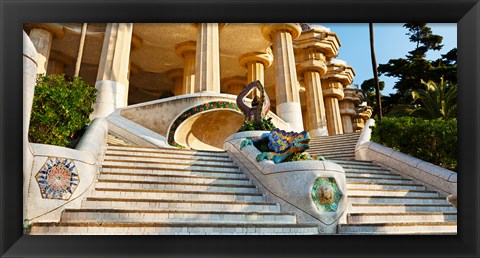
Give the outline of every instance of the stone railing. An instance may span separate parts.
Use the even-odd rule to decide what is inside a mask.
[[[252,145],[240,149],[241,142],[248,138],[260,136],[264,131],[239,132],[227,138],[224,144],[224,148],[240,167],[259,188],[261,192],[265,194],[267,201],[279,203],[283,212],[292,212],[296,214],[298,222],[318,224],[320,232],[328,234],[335,233],[339,222],[345,215],[348,202],[346,192],[346,180],[345,173],[342,167],[334,163],[326,161],[304,161],[288,162],[276,164],[269,160],[257,162],[255,157],[261,152]],[[326,200],[324,194],[327,192],[331,194]]]
[[[403,175],[425,185],[426,187],[436,191],[443,195],[447,196],[449,201],[456,206],[457,194],[457,173],[430,163],[397,151],[374,142],[370,142],[371,132],[371,128],[375,123],[374,119],[369,119],[366,124],[361,134],[355,149],[355,157],[359,160],[369,160],[389,169],[396,173]]]
[[[80,208],[83,197],[88,196],[92,189],[95,181],[103,152],[106,145],[106,138],[108,131],[108,124],[103,118],[97,118],[90,124],[81,140],[75,149],[51,145],[30,143],[30,149],[33,156],[31,170],[27,171],[24,170],[24,218],[31,222],[55,222],[59,221],[63,210],[67,208]]]

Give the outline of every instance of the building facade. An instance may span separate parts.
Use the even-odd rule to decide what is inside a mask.
[[[218,94],[237,94],[251,81],[258,80],[264,85],[271,101],[271,111],[288,125],[285,129],[293,131],[307,130],[311,136],[332,135],[356,132],[362,129],[365,122],[371,115],[371,107],[361,107],[362,91],[351,86],[355,74],[354,69],[344,61],[335,59],[340,50],[341,43],[337,34],[320,25],[287,23],[262,24],[210,23],[159,24],[124,23],[88,24],[86,31],[82,32],[82,24],[64,23],[49,24],[25,24],[24,29],[29,35],[38,53],[39,66],[38,73],[74,75],[75,67],[85,81],[98,89],[97,99],[92,117],[105,117],[118,109],[132,105],[172,97],[206,92]],[[83,35],[85,44],[81,43]]]

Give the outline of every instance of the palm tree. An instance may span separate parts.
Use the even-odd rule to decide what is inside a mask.
[[[382,111],[381,97],[380,88],[378,77],[378,73],[376,59],[374,48],[374,40],[373,23],[369,23],[370,44],[371,52],[372,67],[374,78],[375,89],[377,102],[378,117],[379,121],[381,121],[383,116]]]
[[[415,102],[419,103],[420,106],[413,110],[412,115],[425,118],[426,119],[435,119],[440,118],[444,119],[455,118],[457,114],[457,94],[458,88],[457,84],[453,84],[446,81],[445,82],[442,76],[439,83],[435,83],[434,81],[422,82],[426,89],[425,90],[421,89],[412,91],[412,96]]]

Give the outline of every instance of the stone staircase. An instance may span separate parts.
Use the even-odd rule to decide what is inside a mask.
[[[321,156],[342,166],[346,173],[348,197],[351,205],[347,217],[347,224],[339,224],[338,233],[344,234],[457,234],[457,210],[443,197],[436,192],[427,190],[424,186],[394,173],[368,161],[355,161],[354,149],[359,136],[358,132],[351,134],[313,138],[310,142],[311,148],[308,153]]]
[[[295,214],[281,212],[279,204],[266,202],[265,198],[225,152],[199,151],[133,146],[113,136],[109,136],[108,142],[116,145],[109,144],[106,151],[94,190],[90,196],[85,198],[80,209],[67,209],[63,212],[59,223],[34,223],[29,234],[89,234],[117,234],[121,235],[158,234],[237,234],[241,235],[258,234],[285,234],[289,235],[302,234],[319,234],[316,224],[298,224]]]

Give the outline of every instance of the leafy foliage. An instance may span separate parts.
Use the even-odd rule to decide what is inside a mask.
[[[64,75],[52,75],[39,75],[37,79],[37,83],[35,88],[29,132],[29,138],[31,142],[72,147],[71,145],[90,121],[89,116],[93,110],[92,106],[96,98],[96,89],[77,77],[72,80],[66,80]]]
[[[421,118],[411,117],[400,117],[396,118],[386,117],[381,121],[377,122],[372,131],[372,141],[379,143],[423,160],[443,167],[452,170],[456,170],[457,166],[457,122],[456,118],[445,120],[440,119],[430,120],[426,120]]]
[[[446,82],[442,78],[439,84],[432,81],[426,82],[422,81],[426,88],[425,90],[421,89],[412,92],[413,99],[420,102],[420,106],[413,110],[412,115],[422,117],[426,119],[433,119],[440,118],[444,119],[455,118],[457,115],[457,85]]]
[[[379,112],[378,113],[378,108],[376,96],[375,83],[373,78],[366,80],[360,86],[363,92],[363,97],[364,95],[363,101],[366,101],[373,109],[372,114],[372,118],[377,117]],[[379,81],[379,87],[380,91],[384,89],[385,85],[384,81]],[[384,110],[384,108],[381,109]]]
[[[242,125],[238,131],[239,132],[245,131],[249,131],[262,130],[260,125],[254,121],[252,122],[245,121]],[[263,118],[262,121],[265,130],[270,131],[276,128],[271,121],[273,119],[271,118]]]

